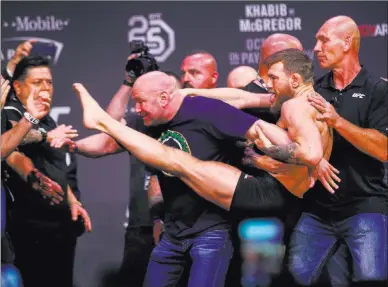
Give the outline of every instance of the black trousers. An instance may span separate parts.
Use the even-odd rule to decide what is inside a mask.
[[[20,224],[9,222],[8,229],[11,238],[15,253],[15,265],[19,270],[25,287],[73,287],[73,272],[76,241],[76,236],[69,230],[54,228],[46,228],[41,225],[35,226],[32,224]]]
[[[123,260],[120,269],[119,275],[120,287],[142,287],[148,264],[151,253],[154,247],[153,232],[153,226],[144,226],[142,227],[128,227],[125,234],[125,242]]]

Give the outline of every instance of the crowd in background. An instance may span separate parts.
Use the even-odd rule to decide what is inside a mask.
[[[315,51],[320,67],[329,71],[311,85],[320,96],[310,99],[310,104],[319,114],[315,119],[331,131],[332,145],[317,161],[282,157],[261,146],[229,147],[227,163],[258,179],[260,186],[255,188],[266,194],[274,186],[280,197],[264,199],[252,198],[253,209],[242,203],[239,211],[234,214],[237,190],[232,196],[227,209],[214,198],[205,196],[184,181],[156,171],[131,155],[131,173],[136,173],[131,183],[130,219],[126,234],[122,265],[113,286],[271,286],[365,286],[383,286],[387,283],[388,233],[388,187],[384,177],[384,164],[387,160],[388,101],[386,80],[367,72],[368,63],[359,63],[360,36],[357,25],[349,17],[339,16],[326,21],[317,32]],[[95,135],[75,141],[79,133],[70,126],[56,124],[48,114],[53,94],[53,82],[48,60],[44,57],[28,56],[34,41],[28,41],[19,45],[14,56],[2,72],[2,202],[7,203],[5,227],[2,231],[2,265],[6,273],[18,272],[25,286],[73,286],[73,270],[76,239],[86,230],[91,232],[91,220],[80,200],[76,174],[76,154],[95,158],[126,151],[127,146],[105,133]],[[228,77],[228,88],[217,88],[218,73],[216,56],[204,51],[195,51],[182,60],[180,75],[165,71],[174,87],[169,95],[178,90],[188,98],[207,97],[228,103],[228,108],[209,102],[202,102],[216,107],[206,126],[202,126],[204,114],[190,115],[193,126],[186,130],[204,130],[227,145],[227,132],[214,136],[214,129],[221,129],[216,118],[218,109],[234,114],[236,110],[275,125],[282,116],[279,110],[273,109],[274,105],[286,103],[285,92],[295,97],[298,84],[307,82],[306,70],[312,70],[307,59],[301,70],[285,69],[288,53],[304,50],[301,42],[288,34],[272,34],[262,43],[258,70],[243,65],[231,71]],[[169,119],[169,128],[157,123],[155,107],[163,105],[142,97],[141,77],[146,82],[147,73],[136,74],[126,71],[124,82],[112,99],[106,111],[114,119],[129,127],[157,138],[161,138],[160,131],[149,131],[147,120],[167,131],[181,125],[190,110],[200,113],[204,107],[194,102],[178,109],[182,118]],[[249,259],[239,236],[238,227],[242,220],[255,217],[279,219],[283,230],[280,246],[285,246],[281,256],[272,256],[282,262],[268,278],[259,273],[266,269],[259,264],[247,265]],[[309,167],[309,191],[300,192],[282,181],[296,165]],[[193,155],[201,160],[224,161],[212,155],[201,155],[215,147],[207,144],[195,147],[201,151],[197,157],[194,151],[195,139],[187,139]],[[148,80],[145,86],[151,89],[163,75],[155,74],[158,79]],[[135,102],[135,114],[126,113],[130,100]],[[249,280],[247,266],[255,266],[258,270]],[[284,65],[277,71],[274,67],[279,61]],[[140,56],[133,53],[128,60],[135,60]],[[171,88],[162,81],[163,91]],[[293,58],[290,66],[300,63]],[[252,187],[246,185],[247,194]]]

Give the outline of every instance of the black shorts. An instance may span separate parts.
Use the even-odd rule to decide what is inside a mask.
[[[245,173],[242,173],[237,184],[232,201],[230,211],[232,215],[236,215],[239,217],[262,217],[273,216],[283,219],[291,214],[288,212],[291,210],[299,209],[299,201],[301,200],[292,194],[276,179],[268,173],[264,171],[258,171],[253,177]]]

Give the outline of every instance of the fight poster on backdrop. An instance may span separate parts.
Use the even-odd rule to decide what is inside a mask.
[[[288,33],[299,38],[309,56],[314,57],[315,34],[323,23],[332,16],[345,15],[352,17],[359,25],[361,36],[360,60],[375,75],[387,78],[387,2],[262,2],[250,1],[228,2],[35,2],[11,2],[1,1],[1,67],[12,57],[17,44],[28,39],[38,39],[35,52],[43,52],[51,56],[53,61],[54,93],[52,115],[61,124],[71,124],[80,131],[80,138],[92,134],[83,128],[80,105],[71,87],[73,82],[82,82],[102,106],[106,106],[122,82],[130,40],[144,40],[150,47],[150,52],[156,56],[162,69],[180,73],[180,64],[184,57],[193,50],[205,50],[214,55],[217,61],[220,76],[218,85],[225,86],[228,72],[239,65],[247,65],[257,68],[261,42],[271,33]],[[125,153],[100,159],[87,159],[79,157],[78,173],[82,199],[93,220],[93,232],[79,240],[76,260],[75,275],[78,286],[87,287],[100,286],[102,274],[108,270],[115,270],[122,260],[125,214],[129,197],[129,159]],[[324,73],[316,63],[315,70],[317,77]]]
[[[371,9],[376,9],[376,13],[372,17],[363,12],[363,6],[366,10],[366,3],[351,3],[341,2],[331,3],[317,2],[313,3],[309,2],[287,2],[281,3],[277,2],[275,3],[251,3],[241,4],[239,8],[235,10],[235,15],[233,19],[234,29],[238,31],[233,41],[235,49],[230,49],[228,56],[229,66],[247,65],[257,68],[260,57],[260,47],[265,38],[274,33],[286,33],[295,36],[302,42],[305,51],[310,58],[314,60],[314,55],[315,35],[322,24],[328,19],[336,15],[345,15],[349,16],[355,20],[359,27],[361,38],[361,45],[360,56],[361,62],[367,64],[369,70],[377,75],[387,75],[387,68],[380,64],[380,59],[386,63],[387,57],[383,54],[387,47],[386,38],[388,34],[387,25],[387,14],[384,12],[377,12],[378,8],[386,8],[387,4],[372,2]],[[324,71],[320,69],[318,64],[315,60],[315,72],[317,76],[323,75]],[[373,54],[374,49],[378,49],[377,53],[381,58],[374,59]],[[349,4],[356,8],[349,11]],[[313,11],[319,11],[315,15]]]

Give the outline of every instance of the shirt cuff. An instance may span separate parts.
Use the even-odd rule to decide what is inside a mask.
[[[6,71],[7,73],[10,77],[11,79],[13,77],[13,73],[8,69],[8,64],[6,67]]]

